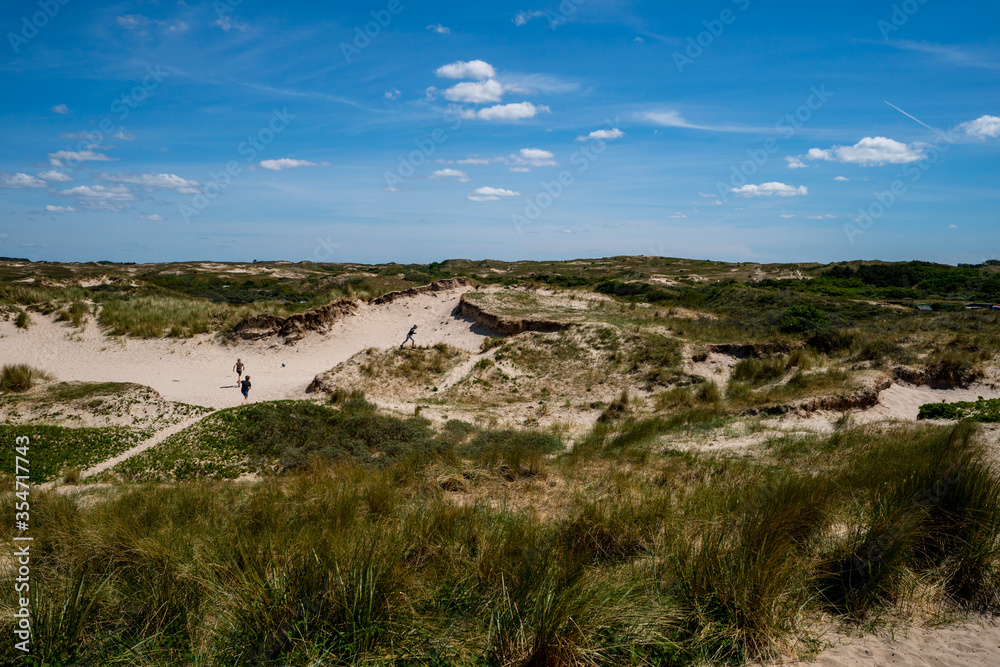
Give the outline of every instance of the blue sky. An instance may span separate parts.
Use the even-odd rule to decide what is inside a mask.
[[[1000,42],[994,3],[880,2],[803,3],[724,0],[700,3],[580,0],[465,3],[381,0],[353,3],[278,3],[247,0],[93,3],[76,0],[12,1],[2,8],[0,164],[0,255],[60,261],[293,260],[422,263],[449,258],[546,259],[644,254],[740,261],[930,260],[954,263],[996,258],[1000,250]]]

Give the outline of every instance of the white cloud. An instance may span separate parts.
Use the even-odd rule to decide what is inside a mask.
[[[56,213],[73,212],[76,210],[72,206],[68,206],[62,207],[63,206],[46,205],[45,210],[51,213]]]
[[[126,131],[124,127],[121,127],[118,132],[113,135],[115,139],[126,141],[135,141],[135,135]]]
[[[741,196],[751,197],[762,196],[772,196],[772,195],[785,197],[798,196],[803,196],[807,194],[808,190],[806,186],[799,186],[798,188],[779,182],[772,182],[759,185],[750,184],[742,186],[741,188],[732,188],[731,192]]]
[[[47,181],[58,182],[68,182],[73,181],[73,178],[67,174],[53,170],[39,172],[38,177]]]
[[[793,214],[783,214],[779,217],[786,219],[791,219],[797,217]]]
[[[200,185],[198,181],[183,178],[173,174],[140,173],[138,174],[100,174],[98,178],[105,181],[134,184],[143,186],[147,188],[160,188],[174,190],[182,194],[198,194]]]
[[[1000,117],[985,115],[975,120],[961,124],[956,129],[963,131],[969,136],[977,138],[981,140],[988,138],[995,138],[1000,137]]]
[[[519,167],[510,167],[508,171],[519,173],[528,173],[532,170],[528,167],[521,166]]]
[[[809,166],[803,162],[800,157],[788,156],[784,158],[788,163],[788,168],[793,169],[806,168]]]
[[[427,29],[439,34],[450,34],[450,29],[440,24],[431,25],[427,26]]]
[[[685,219],[688,217],[684,214],[679,212],[677,212],[667,217],[674,219]]]
[[[534,117],[541,112],[550,112],[549,107],[542,105],[537,106],[529,102],[520,102],[494,106],[485,108],[473,113],[474,116],[486,121],[509,121],[520,120]],[[467,113],[464,117],[471,117]]]
[[[393,100],[397,99],[401,95],[401,91],[395,88],[393,88],[388,91],[386,91],[384,95],[386,99]]]
[[[480,187],[468,194],[467,198],[472,201],[495,201],[505,197],[519,196],[519,192],[500,188],[488,187]]]
[[[129,15],[117,16],[117,22],[120,27],[129,30],[136,30],[142,25],[148,23],[148,20],[145,16],[137,14],[133,14]]]
[[[903,164],[918,161],[925,157],[922,145],[917,143],[906,144],[884,137],[866,137],[853,146],[835,146],[828,149],[813,148],[807,153],[806,158],[812,160],[823,160],[854,164],[865,166],[880,166],[886,164]]]
[[[842,176],[838,176],[834,178],[835,181],[842,182],[847,182],[851,179]]]
[[[521,11],[512,19],[513,23],[518,26],[523,26],[533,19],[546,16],[545,12],[536,10],[531,11]]]
[[[438,88],[434,86],[429,86],[425,92],[425,96],[426,100],[431,101],[435,100],[437,97]]]
[[[676,110],[667,110],[665,111],[656,111],[644,112],[642,115],[644,118],[660,125],[671,127],[683,127],[687,128],[691,126]]]
[[[804,219],[813,220],[833,219],[837,217],[829,213],[824,215],[806,216]]]
[[[393,192],[393,193],[402,191],[400,189],[395,187],[390,186],[383,189],[388,192]]]
[[[151,214],[147,215],[137,215],[136,218],[139,219],[153,221],[164,221],[165,218],[157,214]]]
[[[539,167],[542,166],[557,166],[558,164],[554,159],[554,154],[546,150],[534,148],[522,148],[516,158],[517,162],[523,161],[533,166]]]
[[[135,197],[124,185],[105,187],[107,186],[96,185],[94,186],[78,186],[67,190],[59,191],[58,194],[69,197],[76,197],[82,199],[86,199],[112,201],[134,201]]]
[[[430,177],[432,179],[436,179],[452,177],[456,178],[460,182],[467,182],[471,180],[467,173],[459,170],[447,168],[448,169],[435,170]]]
[[[154,24],[162,28],[165,27],[170,31],[182,31],[187,30],[189,26],[184,21],[179,21],[172,23],[165,21],[153,19],[140,14],[128,14],[117,17],[117,22],[119,26],[127,30],[138,31],[140,35],[147,35],[146,28]]]
[[[496,73],[493,66],[481,60],[474,60],[472,61],[458,61],[441,67],[436,70],[436,76],[443,78],[484,80],[496,78]]]
[[[613,128],[609,130],[597,130],[592,132],[585,136],[578,136],[575,141],[582,142],[593,140],[607,140],[620,138],[626,134],[623,131],[617,128]]]
[[[289,158],[264,160],[259,163],[261,167],[268,170],[277,171],[293,168],[311,166],[319,166],[322,164],[309,161]]]
[[[493,78],[478,82],[462,82],[444,91],[444,97],[450,101],[480,104],[500,101],[504,92],[504,86]]]
[[[222,30],[227,32],[234,28],[241,31],[245,31],[249,29],[249,27],[246,23],[235,21],[227,14],[223,14],[220,18],[216,20],[213,24],[221,28]]]
[[[719,198],[719,195],[715,194],[699,193],[699,196],[705,198],[710,198],[715,199]]]
[[[50,162],[53,166],[62,166],[63,162],[109,161],[114,161],[118,159],[89,150],[79,151],[67,151],[63,150],[48,154]]]
[[[948,229],[957,229],[958,227],[958,226],[954,224],[950,224],[948,227]]]
[[[57,114],[64,115],[69,114],[70,110],[66,104],[59,104],[51,107],[51,111]]]
[[[0,187],[9,188],[31,188],[46,187],[47,184],[42,180],[24,173],[18,172],[12,175],[5,174],[0,177]]]
[[[495,162],[503,161],[505,158],[487,158],[472,157],[454,161],[457,164],[486,165]]]

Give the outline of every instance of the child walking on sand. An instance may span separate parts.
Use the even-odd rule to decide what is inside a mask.
[[[414,338],[413,338],[415,334],[417,329],[417,325],[413,325],[409,331],[404,342],[399,346],[401,351],[405,345],[408,341],[412,343],[412,347],[415,347],[415,342]]]
[[[243,403],[246,404],[248,401],[248,394],[251,387],[250,377],[248,374],[240,383],[241,391],[244,397]]]

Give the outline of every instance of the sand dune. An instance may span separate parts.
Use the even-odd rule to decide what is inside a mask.
[[[386,348],[400,345],[411,324],[418,324],[418,345],[432,345],[441,342],[476,353],[484,336],[490,334],[468,318],[452,314],[465,288],[404,298],[382,305],[363,304],[355,315],[342,318],[325,334],[312,333],[294,345],[284,345],[280,339],[222,344],[209,334],[187,339],[139,339],[105,336],[92,318],[83,331],[35,314],[35,323],[28,332],[17,328],[10,322],[0,322],[0,362],[5,363],[27,363],[52,373],[57,380],[134,382],[152,387],[166,399],[214,408],[230,407],[243,401],[231,370],[238,356],[244,361],[252,383],[251,399],[260,401],[306,397],[305,390],[316,374],[331,368],[367,347]]]

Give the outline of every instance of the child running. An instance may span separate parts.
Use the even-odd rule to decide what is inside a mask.
[[[248,401],[248,394],[251,387],[250,377],[248,374],[240,383],[241,391],[244,397],[243,403],[246,404]]]
[[[237,380],[239,384],[245,367],[240,358],[238,358],[236,363],[233,369],[237,375]]]
[[[401,351],[405,345],[408,341],[412,343],[412,347],[415,347],[415,343],[414,336],[417,330],[417,325],[413,325],[409,331],[404,342],[399,346]]]

